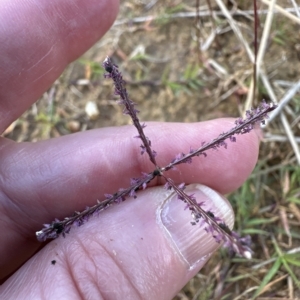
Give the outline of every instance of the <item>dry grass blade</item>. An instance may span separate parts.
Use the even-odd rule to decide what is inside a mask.
[[[287,17],[294,22],[298,23],[299,24],[300,24],[300,20],[299,17],[297,17],[287,11],[278,5],[276,3],[274,8],[275,8],[278,12]],[[267,0],[260,0],[264,3],[270,6],[271,4],[272,6],[271,1]],[[299,8],[298,8],[294,11],[298,12],[299,10]]]
[[[253,106],[253,105],[252,101],[254,97],[253,96],[255,92],[254,90],[254,86],[256,86],[253,81],[257,82],[258,80],[259,74],[263,60],[265,52],[266,52],[267,45],[270,34],[274,11],[274,7],[276,0],[272,0],[272,1],[269,7],[267,17],[264,26],[264,28],[257,55],[256,60],[256,78],[251,77],[253,78],[252,79],[250,90],[251,92],[248,94],[244,110],[244,115],[246,110]]]
[[[288,138],[294,151],[298,163],[300,166],[300,150],[295,139],[295,137],[287,119],[284,113],[285,112],[281,112],[280,118]],[[267,77],[261,69],[260,74],[260,75],[264,85],[268,92],[268,94],[274,103],[278,104],[278,101],[274,91]]]
[[[151,15],[147,15],[149,16],[143,16],[132,18],[128,18],[122,19],[115,21],[114,26],[113,24],[114,27],[121,26],[127,24],[143,23],[156,20],[162,16]],[[168,14],[167,17],[171,19],[190,18],[194,18],[198,16],[197,12],[179,12],[181,13]],[[300,7],[295,7],[293,8],[291,7],[283,9],[281,7],[277,8],[279,12],[290,17],[290,16],[294,17],[291,13],[296,13],[300,8]],[[250,16],[254,14],[253,10],[241,10],[237,9],[233,14],[233,16],[246,16],[246,17]],[[209,9],[204,11],[200,11],[199,14],[200,17],[209,17],[210,15]],[[216,16],[224,17],[224,13],[221,11],[215,11],[212,13]],[[260,15],[264,15],[268,13],[268,10],[259,10],[256,12]],[[277,11],[273,12],[277,14]],[[295,21],[298,23],[298,20]]]
[[[249,45],[245,39],[244,38],[242,33],[237,25],[235,21],[232,17],[227,8],[224,4],[222,0],[216,0],[217,3],[224,15],[227,19],[232,29],[235,33],[239,40],[241,42],[245,49],[251,62],[254,63],[254,56],[252,51]]]
[[[278,9],[278,5],[276,6],[275,4],[276,0],[271,0],[273,1],[265,1],[268,2],[269,8],[265,24],[264,23],[264,28],[258,53],[257,58],[257,75],[259,75],[264,55],[266,51],[268,40],[270,33],[274,11],[274,6]],[[272,113],[270,115],[269,121],[270,121],[276,116],[279,114],[282,108],[285,104],[291,100],[291,99],[296,93],[300,87],[300,82],[297,82],[289,91],[286,95],[279,103],[279,109]],[[249,100],[248,100],[246,105],[246,109],[251,106]],[[262,125],[263,128],[266,125]],[[249,96],[248,99],[250,99],[251,100]],[[282,7],[281,10],[283,10]]]
[[[296,13],[297,17],[300,19],[300,11],[295,0],[291,0],[292,3]]]
[[[262,127],[264,127],[270,122],[279,114],[283,111],[283,109],[293,98],[296,94],[298,92],[300,92],[300,80],[292,86],[286,93],[282,98],[283,99],[279,100],[277,109],[269,114],[269,119],[267,120],[265,125],[262,125]]]

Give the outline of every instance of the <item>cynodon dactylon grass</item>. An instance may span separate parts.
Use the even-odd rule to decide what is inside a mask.
[[[136,109],[135,104],[129,97],[125,87],[125,83],[118,68],[108,56],[102,64],[106,71],[105,77],[113,80],[115,87],[115,94],[119,96],[119,104],[124,106],[123,113],[130,116],[134,125],[139,133],[135,138],[141,139],[141,154],[147,154],[149,159],[153,165],[153,171],[149,173],[143,173],[140,178],[131,178],[129,188],[122,188],[114,194],[105,194],[105,200],[101,201],[98,200],[96,205],[87,208],[81,212],[77,212],[61,221],[57,219],[50,224],[45,224],[43,229],[35,233],[39,241],[56,238],[61,235],[66,236],[70,231],[72,225],[82,226],[92,216],[114,204],[125,201],[127,197],[131,197],[136,198],[139,190],[147,188],[147,185],[155,178],[160,177],[165,183],[165,189],[172,189],[176,192],[178,199],[186,203],[186,207],[191,211],[191,225],[197,226],[201,226],[207,233],[212,234],[217,243],[223,242],[226,247],[238,254],[246,258],[251,258],[251,241],[249,236],[241,237],[238,233],[231,231],[224,221],[216,215],[211,210],[205,210],[193,195],[185,192],[185,183],[178,184],[166,176],[165,172],[180,164],[186,163],[191,164],[196,157],[207,157],[209,149],[227,148],[228,144],[237,142],[236,136],[240,134],[247,134],[253,129],[256,123],[264,123],[268,113],[275,109],[277,105],[269,104],[264,102],[257,108],[248,110],[244,119],[241,118],[237,119],[230,130],[221,134],[209,142],[203,141],[201,145],[196,149],[189,149],[187,153],[179,153],[175,157],[169,164],[163,167],[159,166],[156,159],[157,155],[156,151],[152,149],[152,144],[149,138],[145,134],[144,129],[146,125],[141,123],[137,115],[139,111]]]

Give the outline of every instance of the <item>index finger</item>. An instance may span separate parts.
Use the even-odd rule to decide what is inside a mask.
[[[63,71],[66,65],[88,50],[109,28],[115,19],[118,9],[118,0],[67,0],[63,1],[57,0],[5,0],[0,2],[0,14],[1,18],[0,35],[0,55],[1,59],[0,86],[0,132],[2,132],[32,104],[36,101]]]

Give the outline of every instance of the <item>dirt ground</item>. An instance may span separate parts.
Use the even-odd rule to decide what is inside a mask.
[[[179,12],[195,13],[195,1],[173,1],[157,2],[150,11],[142,1],[127,1],[122,4],[119,19],[120,23],[125,20],[124,24],[116,25],[91,49],[79,60],[70,65],[48,92],[7,131],[6,136],[18,141],[34,141],[67,134],[76,131],[102,127],[129,124],[130,120],[122,115],[121,108],[115,104],[111,83],[103,78],[102,61],[109,54],[119,66],[127,83],[128,93],[141,109],[140,118],[145,121],[188,122],[195,122],[214,118],[240,115],[248,93],[253,67],[245,51],[223,17],[219,15],[213,22],[206,7],[199,7],[208,14],[200,19],[200,24],[195,17],[169,17]],[[276,16],[264,63],[266,69],[273,82],[280,80],[295,81],[300,77],[299,25],[287,23],[284,17]],[[253,22],[246,17],[237,15],[236,19],[249,44],[253,46]],[[198,44],[206,42],[213,29],[218,26],[220,32],[206,51],[198,51]],[[86,114],[85,108],[89,102],[96,104],[100,115],[90,117]],[[133,18],[150,14],[155,19],[139,23]],[[269,98],[260,87],[254,106],[263,98]],[[279,99],[284,90],[276,90]],[[251,6],[242,5],[251,11]],[[218,10],[217,5],[212,5],[213,9]],[[262,22],[265,15],[261,15]]]
[[[6,137],[19,141],[36,141],[96,128],[131,124],[130,119],[122,114],[122,108],[116,104],[112,84],[109,80],[104,79],[101,64],[107,55],[111,56],[122,72],[127,83],[128,92],[132,100],[136,102],[140,111],[140,119],[144,121],[195,122],[222,117],[239,117],[245,109],[253,72],[253,66],[244,48],[224,16],[220,14],[211,16],[205,1],[201,1],[199,9],[205,16],[196,17],[196,1],[137,1],[122,1],[119,17],[117,22],[105,36],[81,58],[70,65],[38,102],[19,118],[5,133]],[[300,25],[277,13],[274,17],[265,55],[263,61],[263,67],[279,100],[285,94],[290,84],[300,80]],[[234,290],[234,281],[221,284],[221,278],[216,279],[215,274],[228,268],[234,273],[238,267],[242,270],[234,275],[247,273],[247,264],[232,267],[228,261],[221,262],[223,253],[219,253],[200,274],[193,279],[178,295],[176,299],[250,299],[249,295],[239,297],[240,290]],[[254,46],[253,7],[250,1],[236,1],[236,6],[227,0],[227,6],[252,51]],[[288,143],[269,142],[263,145],[261,154],[265,165],[277,166],[279,162],[294,155]],[[292,103],[293,112],[287,115],[292,124],[296,136],[300,135],[299,117],[296,123],[294,115],[299,115],[300,107],[300,96],[298,92]],[[262,99],[271,100],[263,84],[258,82],[256,98],[251,105],[256,106]],[[280,283],[272,292],[276,300],[286,295],[287,283]],[[267,9],[267,5],[259,4],[261,26],[259,28],[259,43],[266,15],[263,11]],[[274,121],[266,131],[272,134],[281,134],[282,126]],[[292,7],[291,1],[277,1],[281,7]],[[250,287],[246,280],[239,282],[241,289]],[[212,11],[221,11],[216,3],[211,1]],[[219,33],[210,41],[210,35],[215,31]],[[201,290],[201,285],[206,285],[206,291]],[[232,294],[228,297],[224,296],[227,292]]]

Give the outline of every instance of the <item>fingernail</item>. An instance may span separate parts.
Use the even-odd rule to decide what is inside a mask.
[[[208,233],[204,230],[205,225],[192,225],[190,221],[193,221],[190,210],[186,209],[186,204],[182,201],[178,199],[176,193],[172,193],[163,203],[159,210],[159,214],[163,229],[170,240],[173,247],[187,264],[189,269],[196,267],[198,263],[206,259],[220,246],[213,237],[212,234]],[[228,200],[218,193],[210,188],[206,186],[198,184],[188,185],[185,191],[189,195],[193,194],[196,198],[198,203],[203,202],[205,203],[201,206],[204,210],[212,212],[216,216],[222,219],[230,228],[233,226],[234,218],[233,212]]]

